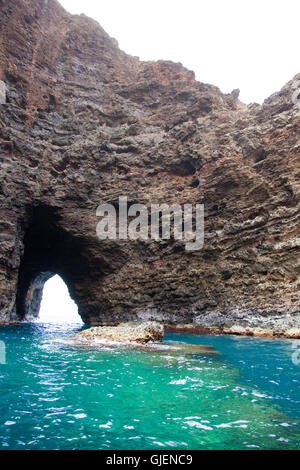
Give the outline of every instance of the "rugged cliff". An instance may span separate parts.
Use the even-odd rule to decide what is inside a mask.
[[[196,82],[193,73],[179,64],[164,61],[144,62],[125,54],[95,21],[83,15],[71,16],[54,0],[0,0],[0,155],[1,159],[0,204],[0,317],[3,322],[37,315],[44,282],[56,272],[64,279],[84,321],[88,323],[106,323],[137,318],[156,319],[175,324],[189,324],[213,328],[268,326],[279,334],[299,325],[299,267],[297,263],[299,207],[300,106],[293,103],[292,97],[299,75],[261,105],[239,103],[237,91],[224,95],[214,86]],[[203,203],[205,207],[205,240],[203,250],[186,252],[183,243],[175,240],[145,241],[99,240],[96,235],[96,207],[105,201],[117,205],[119,196],[128,196],[128,203]]]

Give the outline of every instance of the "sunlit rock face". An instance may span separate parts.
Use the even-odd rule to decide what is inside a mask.
[[[1,321],[11,321],[38,314],[42,283],[56,273],[64,279],[84,321],[88,323],[116,322],[137,319],[154,319],[172,323],[197,323],[221,326],[225,324],[262,323],[271,316],[296,324],[299,299],[297,254],[300,133],[300,108],[291,99],[298,76],[261,105],[239,103],[237,90],[225,96],[216,87],[195,81],[194,74],[180,65],[165,61],[143,62],[120,51],[116,42],[91,18],[69,15],[55,0],[1,1],[0,44],[0,73],[1,87],[0,124],[1,184],[0,189],[0,293]],[[205,203],[205,242],[202,250],[187,252],[179,241],[125,241],[113,240],[99,241],[96,235],[96,207],[103,202],[116,204],[121,195],[128,196],[128,204],[138,202],[148,206],[152,203]]]
[[[123,343],[128,344],[132,343],[139,344],[145,344],[149,342],[161,342],[164,332],[162,325],[160,323],[148,321],[150,322],[138,323],[122,323],[117,326],[94,327],[81,331],[74,336],[73,337],[74,343],[85,344],[107,344],[116,343],[118,344]]]

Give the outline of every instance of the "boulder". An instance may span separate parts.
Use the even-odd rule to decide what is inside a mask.
[[[101,342],[134,343],[145,344],[150,341],[155,342],[161,342],[164,332],[163,326],[156,322],[149,322],[144,323],[123,323],[117,326],[104,326],[92,327],[76,334],[75,339],[80,342],[89,342],[87,343]]]

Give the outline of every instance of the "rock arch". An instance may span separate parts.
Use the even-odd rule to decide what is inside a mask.
[[[181,65],[166,61],[144,62],[125,54],[97,23],[83,15],[70,15],[54,0],[12,0],[2,5],[0,31],[0,80],[5,93],[0,100],[0,322],[22,319],[27,311],[36,314],[42,285],[49,273],[57,273],[64,279],[84,321],[88,323],[114,322],[136,318],[152,318],[175,323],[198,323],[218,326],[240,322],[249,317],[291,314],[292,321],[300,307],[296,256],[299,219],[298,205],[299,107],[290,99],[296,78],[265,101],[263,105],[245,105],[238,100],[237,94],[223,94],[217,87],[196,81],[193,73]],[[205,205],[205,241],[202,251],[187,253],[181,244],[173,241],[98,241],[96,234],[96,207],[103,203],[117,204],[119,196],[128,196],[128,203],[153,204],[200,203]],[[257,158],[263,148],[263,158]]]

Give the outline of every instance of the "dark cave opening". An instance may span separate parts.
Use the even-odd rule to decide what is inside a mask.
[[[83,241],[79,238],[72,236],[65,230],[61,227],[59,222],[61,218],[56,209],[48,206],[39,205],[28,209],[24,230],[25,234],[24,239],[24,251],[19,270],[18,284],[16,302],[16,312],[19,319],[23,320],[27,318],[38,317],[41,303],[44,285],[48,280],[56,274],[58,274],[67,286],[69,291],[70,296],[77,304],[74,286],[82,274],[82,268],[85,262],[82,258],[83,246]]]

